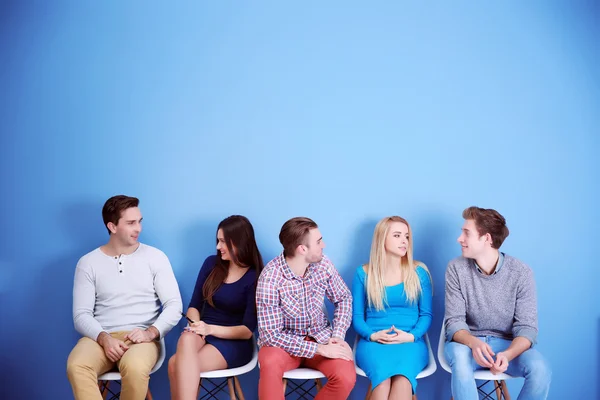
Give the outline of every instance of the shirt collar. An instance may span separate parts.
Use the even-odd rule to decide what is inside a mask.
[[[497,265],[494,271],[491,275],[496,275],[500,270],[503,265],[504,258],[504,254],[501,252],[499,252],[499,258],[497,264]],[[483,270],[480,268],[475,260],[473,260],[474,262],[474,264],[477,269],[479,273],[484,274]]]
[[[304,279],[310,277],[311,274],[315,266],[320,263],[310,263],[306,269],[304,277],[300,277],[293,272],[287,262],[283,253],[283,251],[277,258],[277,262],[281,268],[283,275],[286,279]]]

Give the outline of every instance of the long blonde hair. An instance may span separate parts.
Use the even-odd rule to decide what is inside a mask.
[[[384,278],[386,265],[386,257],[385,242],[392,222],[400,222],[404,224],[408,227],[408,243],[406,256],[401,257],[399,268],[402,272],[405,294],[410,303],[416,302],[420,295],[422,290],[419,276],[417,275],[416,268],[419,264],[430,275],[426,266],[418,261],[413,261],[413,239],[411,227],[404,218],[397,216],[385,217],[376,225],[372,241],[369,264],[365,264],[365,270],[367,274],[366,281],[368,305],[379,311],[384,310],[384,304],[387,304]]]

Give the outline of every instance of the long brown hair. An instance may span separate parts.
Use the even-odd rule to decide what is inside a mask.
[[[234,263],[241,267],[255,269],[257,279],[264,266],[263,261],[255,240],[254,230],[252,225],[246,217],[238,215],[233,215],[226,218],[219,223],[217,230],[222,229],[226,245],[231,258]],[[217,251],[217,256],[215,266],[207,278],[203,286],[203,298],[214,308],[213,296],[227,277],[230,262],[221,258],[220,252]]]

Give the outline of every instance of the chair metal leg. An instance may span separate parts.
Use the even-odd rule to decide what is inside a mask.
[[[501,391],[504,396],[505,399],[507,400],[511,400],[511,399],[506,383],[507,382],[503,380],[502,382],[501,380]]]
[[[110,381],[103,381],[104,389],[102,391],[102,398],[105,400],[108,393],[108,389]]]
[[[200,380],[198,391],[196,398],[200,400],[217,399],[220,392],[228,392],[231,399],[237,399],[235,391],[234,383],[233,378],[216,378],[220,380],[214,383],[210,378],[205,378],[202,380]],[[211,385],[207,385],[208,382]],[[203,389],[205,393],[202,392]]]
[[[238,400],[245,400],[241,386],[241,385],[237,376],[232,379],[234,379],[234,383],[238,398],[240,399]]]
[[[283,379],[284,387],[284,397],[294,394],[294,398],[301,399],[314,399],[316,395],[312,394],[314,389],[317,393],[323,386],[321,379],[299,379],[298,382],[294,380]]]
[[[511,400],[511,396],[510,395],[505,380],[500,380],[502,381],[494,381],[495,391],[497,399],[500,400],[504,399],[505,400]],[[484,386],[482,384],[477,390],[481,391],[480,387]],[[451,395],[450,400],[453,400],[453,397]],[[487,398],[491,395],[487,394],[486,398]],[[412,400],[416,400],[416,396]],[[485,391],[483,394],[485,395]]]
[[[118,400],[120,396],[120,388],[121,382],[117,380],[118,381],[111,381],[106,380],[102,381],[99,381],[99,389],[102,399],[107,400]],[[109,387],[111,383],[115,383],[112,385],[112,389]],[[117,383],[117,386],[113,385]]]
[[[231,399],[232,400],[236,400],[236,396],[235,391],[233,380],[232,378],[227,378],[227,383],[229,391],[229,395]]]
[[[502,397],[501,386],[498,381],[494,381],[495,390],[496,394],[497,400],[502,400]]]
[[[315,379],[315,383],[317,390],[317,394],[318,392],[318,391],[322,389],[323,386],[320,378],[316,378],[318,379]]]
[[[506,394],[502,389],[502,381],[495,381],[486,380],[481,384],[477,386],[478,394],[482,395],[484,400],[493,400],[493,395],[496,394],[498,400],[507,399]],[[495,387],[491,390],[487,389],[487,386],[491,381]]]

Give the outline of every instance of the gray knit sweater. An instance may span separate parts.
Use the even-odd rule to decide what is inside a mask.
[[[446,339],[450,340],[456,332],[465,329],[475,336],[493,336],[511,340],[515,337],[520,336],[526,338],[535,344],[538,331],[537,324],[537,309],[535,283],[533,273],[527,265],[512,256],[505,255],[503,264],[497,274],[486,275],[478,271],[473,260],[462,257],[457,258],[449,262],[446,272],[445,282],[445,311]]]

